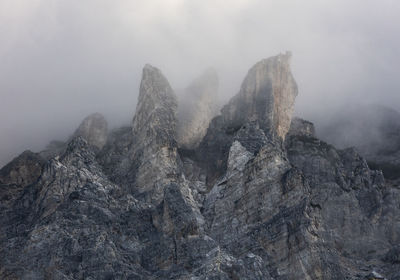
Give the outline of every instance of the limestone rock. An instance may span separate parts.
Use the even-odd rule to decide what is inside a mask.
[[[148,64],[144,66],[140,88],[139,97],[134,118],[132,124],[132,133],[137,140],[134,142],[139,142],[147,145],[153,142],[159,145],[174,145],[176,136],[176,125],[177,99],[171,87],[166,79],[159,69],[158,69]]]
[[[238,172],[242,172],[245,168],[246,163],[251,159],[252,159],[254,155],[248,151],[243,147],[239,141],[234,141],[230,149],[229,153],[227,169],[227,176],[229,177],[235,173]]]
[[[179,99],[178,115],[179,123],[177,135],[177,138],[180,145],[186,148],[196,148],[205,135],[211,119],[217,114],[216,109],[218,89],[218,77],[216,71],[213,69],[207,69],[204,73],[185,89],[183,96]]]
[[[277,56],[262,60],[254,65],[249,71],[242,84],[239,93],[230,100],[228,104],[223,107],[221,111],[221,115],[214,118],[210,123],[209,127],[205,136],[197,149],[199,161],[207,171],[207,183],[210,187],[226,170],[229,151],[236,133],[241,130],[247,131],[251,128],[253,130],[258,130],[258,133],[252,134],[244,133],[256,138],[255,143],[262,144],[266,135],[270,135],[284,141],[286,135],[289,130],[294,106],[294,102],[297,95],[297,85],[290,71],[290,52],[283,55],[281,54]]]
[[[178,157],[176,139],[176,131],[177,121],[176,117],[177,109],[177,99],[172,89],[167,80],[163,75],[160,70],[150,65],[146,65],[143,70],[143,74],[140,89],[139,97],[135,115],[133,119],[132,128],[133,141],[132,139],[131,159],[134,163],[135,175],[135,188],[140,192],[154,192],[154,199],[159,200],[163,193],[163,186],[168,184],[176,179],[179,173],[178,166]]]
[[[201,144],[195,149],[178,148],[176,141],[176,100],[167,81],[157,68],[145,66],[137,111],[131,126],[113,130],[101,150],[80,136],[74,137],[59,149],[52,149],[53,156],[44,159],[37,154],[25,152],[0,171],[0,279],[7,279],[237,279],[293,280],[298,279],[400,279],[399,245],[400,241],[400,189],[385,182],[382,172],[370,169],[365,159],[354,148],[340,150],[315,137],[311,123],[294,118],[289,132],[285,136],[286,124],[277,129],[265,126],[271,122],[250,107],[236,112],[232,119],[240,119],[249,112],[257,117],[234,126],[226,113],[213,119]]]
[[[73,137],[82,136],[89,144],[94,146],[98,148],[98,149],[102,149],[106,142],[108,133],[107,123],[104,117],[99,113],[95,113],[86,117],[75,132]]]
[[[222,115],[225,121],[229,126],[238,127],[249,121],[253,121],[257,120],[262,128],[267,131],[284,139],[289,129],[294,108],[295,99],[298,93],[297,85],[290,71],[290,59],[291,55],[288,51],[286,54],[282,54],[262,60],[254,65],[249,71],[241,86],[239,93],[222,109]]]
[[[315,129],[314,124],[308,121],[307,121],[297,117],[292,119],[289,131],[288,132],[289,135],[293,135],[309,137],[316,137]]]

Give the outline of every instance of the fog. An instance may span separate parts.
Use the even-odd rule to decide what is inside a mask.
[[[296,104],[296,114],[312,121],[320,121],[339,112],[342,105],[353,103],[378,103],[400,109],[400,81],[397,70],[400,64],[400,2],[393,0],[291,0],[224,0],[145,0],[78,0],[0,0],[0,167],[25,149],[39,151],[52,139],[64,139],[71,134],[85,116],[93,112],[103,112],[111,127],[129,124],[134,114],[142,68],[147,62],[161,69],[175,89],[183,88],[206,68],[213,66],[218,72],[220,79],[221,102],[236,94],[247,71],[258,60],[290,50],[293,54],[292,70],[299,87],[299,94]]]

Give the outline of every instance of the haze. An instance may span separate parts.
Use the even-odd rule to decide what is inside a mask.
[[[112,127],[129,124],[134,114],[142,68],[148,62],[162,70],[174,88],[182,88],[209,66],[215,67],[220,77],[221,102],[236,94],[247,71],[258,60],[289,50],[293,52],[292,69],[299,88],[299,94],[296,104],[296,114],[316,122],[339,111],[342,105],[352,103],[379,103],[400,110],[400,81],[397,70],[400,64],[400,1],[391,0],[337,0],[333,1],[315,0],[294,1],[248,0],[193,0],[189,1],[177,0],[116,1],[96,0],[0,0],[0,167],[27,148],[39,152],[51,139],[65,140],[76,128],[84,117],[93,112],[103,112]]]

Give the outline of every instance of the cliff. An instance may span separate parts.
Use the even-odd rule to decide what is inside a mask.
[[[317,138],[312,122],[291,117],[298,88],[290,72],[288,55],[279,55],[262,61],[251,68],[239,92],[210,123],[198,146],[182,148],[177,140],[179,121],[177,117],[177,100],[170,84],[160,70],[150,65],[144,67],[138,102],[132,125],[108,132],[105,145],[93,145],[105,135],[90,137],[93,121],[84,121],[83,130],[90,133],[78,133],[64,145],[58,145],[51,153],[39,154],[25,152],[0,170],[0,279],[273,279],[277,280],[302,279],[400,279],[399,247],[400,241],[400,189],[386,182],[382,172],[370,169],[365,159],[353,149],[340,150]]]

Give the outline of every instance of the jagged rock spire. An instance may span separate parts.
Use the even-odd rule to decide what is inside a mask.
[[[249,71],[242,84],[239,93],[230,100],[228,104],[223,107],[220,115],[216,117],[211,121],[206,134],[201,142],[197,151],[197,155],[207,172],[207,182],[210,186],[221,176],[226,172],[228,158],[230,148],[237,134],[245,131],[245,136],[239,141],[242,145],[247,146],[246,142],[251,142],[251,149],[254,154],[258,153],[259,149],[266,143],[266,138],[277,139],[284,140],[287,133],[290,127],[295,98],[297,95],[297,85],[291,73],[289,64],[291,53],[282,54],[262,60],[254,65]]]
[[[290,71],[290,59],[291,55],[288,51],[286,54],[282,54],[262,60],[254,65],[249,71],[241,86],[239,93],[222,109],[222,114],[226,122],[233,127],[240,126],[249,121],[257,121],[265,131],[267,131],[284,139],[290,127],[291,119],[294,107],[294,102],[298,92],[297,85]]]
[[[177,137],[180,145],[186,148],[196,148],[206,133],[209,124],[211,120],[216,114],[216,108],[218,89],[218,75],[214,68],[208,68],[201,76],[196,79],[185,89],[184,94],[180,100],[179,104],[178,113],[179,124]]]
[[[93,113],[85,118],[75,132],[73,137],[81,136],[90,144],[100,149],[106,144],[107,140],[108,131],[108,127],[107,122],[102,114],[98,113]]]
[[[136,109],[136,113],[133,119],[132,128],[134,137],[146,137],[150,141],[155,141],[162,143],[173,142],[175,139],[177,102],[176,97],[169,83],[160,70],[148,64],[146,64],[143,70],[142,80],[140,86],[140,90],[138,102]]]
[[[278,58],[271,58],[267,68],[251,71],[240,95],[228,105],[225,114],[214,118],[203,141],[195,151],[178,150],[174,141],[176,102],[170,86],[159,70],[149,66],[145,66],[138,107],[132,128],[123,128],[111,133],[104,148],[97,152],[83,137],[74,137],[65,148],[57,144],[55,156],[47,160],[27,151],[0,170],[0,279],[276,279],[398,279],[400,248],[400,191],[397,185],[386,185],[381,172],[370,170],[366,161],[352,149],[338,150],[314,137],[312,123],[295,118],[284,143],[272,133],[283,137],[287,127],[281,116],[290,105],[290,90],[283,71]],[[206,187],[205,175],[214,177],[215,184]],[[241,102],[251,107],[241,107]],[[283,101],[277,97],[281,92]]]
[[[150,200],[159,200],[162,196],[164,186],[171,181],[169,177],[177,173],[177,153],[175,136],[176,134],[176,122],[177,100],[173,91],[167,80],[159,69],[147,64],[143,70],[143,74],[141,83],[138,103],[132,125],[133,143],[131,153],[131,160],[134,162],[136,171],[135,180],[136,190],[142,193],[149,193]]]

